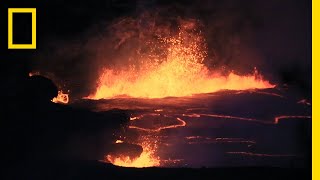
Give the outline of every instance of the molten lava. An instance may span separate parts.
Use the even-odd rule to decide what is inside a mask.
[[[58,94],[56,98],[55,96],[52,100],[52,102],[57,103],[67,104],[69,102],[69,98],[68,94],[61,92],[63,91],[58,91]]]
[[[148,39],[145,41],[157,41],[157,43],[149,43],[149,51],[138,59],[138,63],[130,64],[125,68],[104,68],[100,76],[96,93],[88,97],[92,99],[96,99],[109,98],[123,96],[153,98],[159,98],[171,96],[179,97],[202,93],[210,93],[225,89],[232,90],[261,89],[275,87],[267,81],[263,80],[256,69],[252,74],[244,75],[238,75],[234,72],[230,72],[226,75],[217,72],[213,72],[205,66],[204,61],[207,57],[207,49],[204,37],[198,29],[195,22],[180,21],[179,32],[173,35],[169,34],[159,36],[156,40],[152,39]],[[138,50],[140,55],[142,50]]]
[[[160,164],[160,159],[154,155],[155,151],[155,148],[151,147],[150,144],[150,143],[145,142],[142,144],[143,150],[143,151],[139,157],[135,159],[132,159],[128,156],[113,157],[112,155],[108,155],[106,156],[106,160],[117,166],[130,167],[142,168],[143,167],[152,167],[159,166]]]
[[[116,142],[114,143],[119,144],[124,142],[121,140],[116,140]]]
[[[154,132],[160,132],[162,130],[166,129],[170,129],[175,128],[182,127],[186,126],[186,122],[180,118],[176,118],[176,120],[180,123],[178,124],[172,125],[162,126],[155,129],[141,128],[143,127],[133,126],[129,126],[129,128],[134,129],[141,130],[139,131]]]
[[[121,21],[116,25],[115,42],[114,50],[115,55],[109,57],[116,59],[120,57],[119,61],[124,62],[120,67],[113,65],[102,67],[102,70],[95,93],[87,97],[90,99],[114,98],[124,96],[143,98],[160,98],[172,96],[177,97],[189,96],[202,93],[210,93],[222,90],[239,90],[271,88],[276,87],[269,82],[263,79],[255,67],[253,74],[239,75],[232,71],[225,73],[214,71],[208,68],[205,64],[205,60],[208,58],[206,41],[198,25],[198,22],[194,20],[178,20],[177,28],[172,29],[167,26],[163,26],[150,23],[150,31],[145,29],[145,24],[139,25],[142,21]],[[132,159],[128,156],[124,155],[116,156],[110,155],[106,155],[105,160],[115,165],[129,167],[143,167],[160,166],[160,159],[155,154],[157,149],[157,145],[152,145],[158,140],[155,138],[139,140],[139,144],[143,147],[143,151],[138,158]],[[129,125],[128,127],[144,134],[148,133],[151,136],[156,137],[155,134],[165,129],[181,128],[186,126],[186,122],[179,117],[173,117],[175,124],[163,124],[159,127],[145,128],[138,125]],[[145,116],[130,117],[131,121],[139,120]],[[122,46],[127,47],[124,55],[120,54]],[[156,109],[155,112],[162,113],[163,109]],[[125,29],[128,24],[133,26]],[[166,121],[168,116],[163,116]],[[123,141],[118,141],[115,143],[120,143]],[[143,21],[147,24],[149,21]]]

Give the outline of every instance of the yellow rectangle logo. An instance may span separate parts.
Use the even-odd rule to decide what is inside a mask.
[[[8,49],[36,49],[36,8],[8,8]],[[13,13],[31,13],[32,15],[32,43],[30,44],[13,44]]]

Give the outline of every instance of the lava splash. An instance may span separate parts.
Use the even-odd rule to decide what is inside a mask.
[[[121,57],[122,66],[103,66],[98,82],[95,93],[87,97],[90,99],[100,99],[124,97],[147,98],[182,97],[195,95],[196,94],[216,92],[222,90],[240,90],[272,88],[276,86],[263,78],[256,68],[253,72],[246,75],[239,75],[233,71],[223,72],[208,68],[205,62],[208,58],[208,51],[206,41],[201,31],[200,24],[197,20],[188,20],[178,19],[177,27],[173,31],[170,27],[150,24],[150,33],[146,32],[145,27],[136,28],[138,33],[133,32],[128,27],[128,32],[122,28],[130,24],[134,26],[139,26],[139,22],[133,21],[127,22],[126,20],[120,21],[116,27],[117,31],[114,36],[119,36],[116,44],[114,48],[116,53],[130,41],[134,41],[134,46],[131,46],[125,56],[117,55]],[[125,155],[115,156],[108,154],[105,158],[105,162],[110,162],[115,165],[127,167],[145,167],[160,166],[160,158],[155,155],[159,148],[153,143],[157,141],[156,134],[165,129],[172,129],[186,127],[186,122],[179,117],[173,116],[170,118],[179,124],[171,124],[168,120],[168,115],[159,118],[168,123],[155,128],[147,128],[132,124],[127,127],[138,132],[142,136],[150,133],[153,138],[138,141],[143,150],[139,157],[133,158]],[[136,120],[140,117],[133,117],[129,120]],[[122,30],[127,33],[118,34]]]
[[[157,31],[163,32],[151,38],[145,35],[138,40],[144,47],[136,50],[136,56],[128,58],[132,62],[119,68],[104,67],[100,75],[96,92],[88,97],[91,99],[100,99],[124,96],[144,98],[180,97],[203,93],[209,93],[221,90],[239,90],[256,89],[273,88],[274,86],[270,82],[263,79],[255,68],[253,73],[245,75],[239,75],[232,71],[226,73],[222,73],[211,70],[205,65],[204,60],[208,58],[206,40],[202,34],[197,21],[193,20],[179,20],[178,28],[177,32],[170,32],[170,30],[163,27],[156,27]],[[122,44],[128,39],[126,39],[118,43]]]
[[[131,158],[130,156],[123,155],[119,156],[115,156],[111,155],[110,154],[106,155],[105,160],[106,162],[110,162],[115,165],[125,167],[137,167],[135,168],[151,167],[160,166],[160,158],[154,155],[156,148],[156,147],[151,146],[152,143],[145,141],[142,144],[143,151],[142,152],[139,157],[135,158]]]

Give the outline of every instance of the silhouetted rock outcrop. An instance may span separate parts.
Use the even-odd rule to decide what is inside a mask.
[[[29,100],[38,101],[45,102],[45,101],[49,102],[50,101],[55,97],[56,97],[58,93],[58,89],[56,85],[49,79],[45,77],[38,75],[34,75],[36,76],[31,76],[28,81],[29,81],[28,84],[29,85],[27,89],[27,96],[31,99]]]
[[[114,133],[127,123],[129,119],[125,111],[114,110],[105,112],[93,112],[89,110],[74,108],[67,105],[58,104],[51,102],[51,99],[57,95],[58,90],[56,86],[50,79],[40,76],[32,76],[26,80],[26,85],[24,90],[21,94],[17,94],[10,99],[6,104],[5,114],[1,120],[1,131],[6,157],[3,158],[3,162],[7,165],[8,172],[18,167],[17,161],[22,162],[19,164],[27,164],[31,166],[48,161],[83,160],[96,160],[103,159],[104,155],[111,151],[113,144],[115,140]]]

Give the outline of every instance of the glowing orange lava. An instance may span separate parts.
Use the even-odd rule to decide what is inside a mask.
[[[141,130],[139,131],[154,132],[160,132],[161,130],[175,128],[182,127],[186,126],[186,122],[180,118],[176,118],[176,119],[179,123],[180,124],[172,125],[164,126],[154,129],[143,128],[135,126],[129,126],[129,128],[134,129]]]
[[[57,103],[67,104],[69,101],[69,95],[65,93],[61,92],[63,91],[58,91],[58,94],[56,98],[55,96],[52,100],[52,102]]]
[[[114,143],[119,144],[124,142],[121,140],[116,140],[116,142]]]
[[[275,117],[274,122],[274,124],[278,124],[281,119],[311,119],[311,116],[295,116],[297,115],[293,116],[281,115],[283,116],[279,116]]]
[[[226,75],[216,72],[210,71],[203,63],[207,56],[207,49],[205,41],[200,31],[198,31],[195,22],[191,22],[181,21],[179,27],[179,32],[174,35],[166,35],[155,40],[149,40],[160,42],[153,47],[151,42],[149,54],[140,58],[138,64],[129,64],[124,68],[105,68],[101,74],[95,94],[88,97],[92,99],[99,99],[123,96],[153,98],[159,98],[171,96],[179,97],[202,93],[208,93],[226,89],[231,90],[261,89],[268,88],[272,88],[275,86],[263,79],[256,69],[252,74],[244,75],[238,75],[232,71]],[[156,53],[160,46],[164,55],[160,56]]]
[[[130,167],[142,168],[145,167],[151,167],[160,166],[160,158],[154,155],[155,149],[151,147],[149,143],[144,142],[142,145],[143,149],[143,151],[139,157],[135,159],[132,159],[128,156],[112,157],[114,156],[108,155],[106,156],[106,160],[117,166]]]
[[[225,73],[214,71],[208,68],[204,62],[208,58],[206,41],[200,29],[196,20],[178,20],[177,28],[173,30],[167,26],[163,26],[150,23],[153,30],[146,32],[145,26],[139,26],[140,20],[124,20],[115,25],[115,37],[114,56],[110,57],[121,62],[125,62],[121,66],[113,65],[102,67],[102,71],[99,76],[98,84],[95,93],[86,97],[90,99],[97,99],[121,97],[156,98],[160,98],[172,96],[177,97],[190,96],[194,94],[207,93],[215,92],[221,90],[236,90],[259,89],[271,88],[276,87],[269,82],[263,79],[255,67],[253,74],[239,75],[232,71]],[[124,155],[117,156],[107,155],[105,160],[115,165],[127,167],[148,167],[160,165],[160,159],[155,154],[157,146],[152,146],[157,139],[141,139],[139,144],[143,147],[143,151],[138,158],[132,159],[128,156]],[[148,133],[151,135],[164,129],[184,127],[186,123],[182,118],[174,117],[178,124],[170,124],[154,128],[146,128],[130,125],[129,128]],[[124,54],[116,54],[121,51],[121,46],[132,43]],[[130,117],[131,121],[140,120],[142,116]],[[163,109],[158,109],[154,112],[161,113]],[[229,115],[228,118],[234,118]]]

